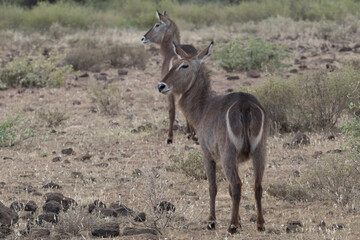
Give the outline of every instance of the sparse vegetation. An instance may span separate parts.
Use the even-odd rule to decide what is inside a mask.
[[[53,109],[55,110],[47,109],[49,110],[42,109],[38,110],[37,113],[38,118],[46,123],[48,127],[56,127],[58,126],[63,122],[68,119],[68,117],[64,111],[62,111],[57,108]]]
[[[67,65],[62,65],[62,61],[65,56],[63,55],[57,55],[54,53],[50,53],[49,57],[41,55],[35,55],[34,51],[28,55],[23,57],[17,55],[12,61],[7,63],[4,68],[0,70],[0,78],[3,84],[12,87],[20,86],[23,87],[57,87],[63,84],[65,80],[65,75],[71,72],[72,70],[71,66]]]
[[[345,133],[348,138],[348,140],[347,141],[350,147],[356,151],[360,158],[360,105],[358,104],[354,104],[352,101],[349,106],[350,110],[354,113],[352,119],[348,120],[342,125],[342,129]]]
[[[95,103],[97,109],[100,113],[111,116],[114,116],[119,114],[121,109],[121,104],[123,94],[121,90],[117,87],[114,85],[110,85],[106,84],[103,88],[99,88],[98,86],[92,86],[89,92],[89,96],[91,100]]]
[[[246,39],[237,37],[239,38],[231,39],[229,43],[219,45],[216,53],[215,51],[215,59],[218,60],[219,66],[230,72],[233,71],[247,71],[252,69],[262,71],[274,72],[274,71],[282,69],[286,66],[282,61],[289,56],[284,47],[276,46],[265,40],[252,38]]]
[[[6,121],[2,122],[0,122],[0,147],[10,147],[18,143],[22,140],[28,137],[32,134],[32,131],[28,128],[25,127],[25,121],[23,117],[19,115],[15,115],[17,116],[8,116]]]

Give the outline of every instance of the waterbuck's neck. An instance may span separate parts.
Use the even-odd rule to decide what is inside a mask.
[[[193,81],[193,85],[189,86],[189,90],[182,95],[178,103],[182,111],[186,118],[197,131],[203,116],[204,112],[211,100],[216,94],[212,91],[210,80],[208,76],[207,70],[203,65],[198,72]]]
[[[180,35],[179,30],[178,28],[174,22],[170,22],[170,26],[169,27],[166,31],[160,45],[160,52],[164,58],[168,58],[174,56],[173,49],[173,43],[177,44],[178,46],[180,43]]]

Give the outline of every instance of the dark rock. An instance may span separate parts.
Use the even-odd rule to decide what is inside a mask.
[[[300,59],[303,60],[307,59],[307,57],[305,56],[301,56]]]
[[[298,65],[302,62],[298,59],[295,59],[294,62],[294,64]]]
[[[144,234],[148,234],[157,235],[157,231],[154,229],[143,228],[139,228],[125,227],[123,230],[123,234],[124,236],[128,236]]]
[[[290,144],[292,147],[296,147],[302,145],[309,145],[310,143],[310,138],[305,134],[301,132],[298,132],[294,137],[291,142]]]
[[[345,228],[345,225],[342,223],[335,223],[337,224],[333,224],[332,227],[333,230],[341,230]]]
[[[43,187],[43,188],[48,189],[48,188],[51,189],[60,189],[61,187],[61,186],[53,182],[52,182],[45,184]]]
[[[252,214],[249,220],[251,222],[256,223],[257,218],[256,214]]]
[[[53,193],[46,193],[45,196],[45,201],[47,202],[51,201],[55,201],[61,204],[62,204],[63,210],[66,211],[70,208],[71,205],[76,205],[76,203],[74,199],[66,197],[61,193],[59,192],[55,192]]]
[[[34,201],[30,200],[31,201],[23,200],[19,200],[21,201],[16,201],[11,204],[10,207],[12,209],[16,211],[20,211],[23,210],[27,211],[34,212],[36,211],[38,207],[36,203]]]
[[[302,227],[303,226],[301,222],[298,220],[289,220],[287,223],[287,225],[291,225],[298,226]]]
[[[31,228],[30,235],[32,239],[47,239],[50,234],[50,230],[49,230],[45,228],[33,228],[32,230]]]
[[[336,149],[332,150],[329,150],[325,153],[329,154],[329,153],[333,154],[337,154],[342,153],[342,150],[340,149]]]
[[[62,154],[69,155],[73,154],[74,152],[72,148],[65,148],[67,149],[62,149],[61,152]]]
[[[334,65],[330,64],[326,64],[326,69],[330,72],[332,72],[336,70],[338,68]]]
[[[80,75],[78,76],[81,78],[89,77],[89,75],[86,71],[85,73],[83,73]]]
[[[331,134],[327,137],[328,140],[333,141],[335,140],[335,135]]]
[[[93,155],[91,155],[88,153],[86,153],[86,154],[80,157],[79,160],[84,161],[90,160],[92,156]]]
[[[60,162],[61,161],[61,157],[54,157],[52,160],[52,162]]]
[[[93,166],[100,167],[104,167],[104,168],[109,166],[109,164],[105,162],[97,164],[96,164]]]
[[[139,213],[139,214],[135,216],[134,221],[137,222],[145,222],[146,220],[146,214],[143,212]]]
[[[50,223],[57,223],[59,220],[59,218],[57,214],[52,212],[47,212],[49,213],[40,214],[37,218],[36,220],[37,224],[41,225],[44,221]]]
[[[294,170],[293,172],[293,176],[296,177],[300,177],[300,172],[298,170]]]
[[[340,51],[338,52],[343,52],[352,51],[352,48],[348,46],[344,46],[338,50]]]
[[[157,206],[156,204],[154,207],[154,211],[156,211],[162,213],[165,211],[165,212],[169,212],[170,211],[175,212],[176,209],[174,205],[169,202],[165,201],[160,202]]]
[[[230,81],[234,80],[238,80],[241,78],[238,76],[226,76],[228,81],[229,79]]]
[[[299,69],[303,70],[306,69],[307,69],[307,65],[305,63],[301,63],[299,67]]]
[[[0,201],[0,225],[9,226],[13,224],[17,223],[17,222],[19,218],[17,213],[12,209],[7,207]]]
[[[81,105],[81,102],[78,100],[74,100],[73,103],[73,105]]]
[[[107,222],[109,223],[105,223],[101,224],[92,230],[92,232],[91,232],[93,236],[108,238],[106,237],[112,237],[119,236],[120,234],[120,228],[118,223],[114,222]]]
[[[60,203],[56,201],[52,200],[47,202],[43,205],[43,209],[44,213],[48,213],[50,212],[54,213],[59,214],[59,213],[62,209],[62,207],[61,203]]]
[[[140,169],[136,169],[132,172],[132,176],[136,177],[141,176],[143,175],[142,171]]]
[[[79,178],[82,179],[83,178],[83,174],[80,172],[71,172],[71,177],[75,178]]]
[[[260,73],[255,70],[249,70],[247,73],[247,77],[252,78],[259,78],[260,77]]]
[[[119,69],[118,70],[118,76],[123,76],[128,74],[128,71],[127,70]]]
[[[230,88],[224,91],[227,93],[230,93],[234,91],[234,89]]]
[[[296,69],[292,69],[291,68],[290,73],[298,73],[298,70]]]
[[[297,220],[291,220],[287,222],[286,231],[288,233],[293,233],[300,232],[302,226],[303,226],[301,222]]]
[[[7,236],[11,234],[12,234],[12,230],[6,226],[4,226],[0,225],[0,239],[6,239]]]
[[[325,221],[321,220],[322,221],[318,224],[318,228],[322,230],[326,230],[326,225]]]
[[[134,214],[134,211],[131,209],[120,203],[120,201],[115,202],[110,204],[110,208],[114,209],[118,214],[118,215],[123,216],[130,216]]]

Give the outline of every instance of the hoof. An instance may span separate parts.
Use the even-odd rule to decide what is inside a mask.
[[[192,135],[192,140],[196,142],[198,141],[198,137],[196,135]]]
[[[214,230],[215,228],[215,221],[209,221],[207,224],[207,229],[210,230]]]
[[[173,143],[172,139],[168,138],[167,140],[167,144],[172,144]]]
[[[258,226],[257,229],[260,233],[261,232],[265,231],[265,227],[263,226]]]
[[[193,136],[192,135],[191,133],[187,133],[186,135],[187,139],[189,139]]]
[[[231,224],[228,229],[227,231],[229,232],[227,233],[234,234],[237,232],[237,227],[235,225]]]

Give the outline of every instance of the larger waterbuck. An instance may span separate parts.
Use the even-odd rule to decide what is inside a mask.
[[[233,93],[226,95],[217,95],[212,91],[209,77],[203,63],[211,54],[213,47],[213,42],[206,49],[194,56],[189,56],[180,48],[174,44],[173,49],[178,58],[173,64],[172,68],[158,85],[158,89],[161,93],[174,95],[179,98],[178,106],[191,124],[195,127],[203,153],[204,165],[209,183],[210,203],[209,229],[215,228],[215,200],[217,192],[216,177],[216,162],[221,163],[229,184],[229,192],[232,199],[232,208],[231,221],[227,232],[234,233],[240,225],[239,210],[242,183],[238,175],[238,167],[239,163],[246,161],[251,157],[255,174],[255,196],[257,208],[257,230],[264,230],[264,221],[261,202],[262,194],[262,180],[264,171],[266,152],[266,142],[268,130],[268,119],[264,109],[259,102],[253,95],[245,93]]]
[[[192,55],[197,55],[197,50],[193,46],[189,45],[180,45],[180,35],[179,30],[177,26],[173,20],[167,15],[165,11],[162,15],[156,10],[156,15],[159,21],[142,37],[141,41],[145,44],[155,43],[160,45],[160,52],[163,57],[163,62],[161,72],[161,78],[163,78],[172,66],[172,62],[176,57],[173,51],[172,46],[173,41],[182,48],[187,54]],[[168,95],[169,111],[169,127],[167,143],[172,143],[173,139],[173,127],[175,119],[175,99],[174,95],[170,94]],[[187,134],[189,138],[194,137],[195,133],[190,125],[187,122]]]

